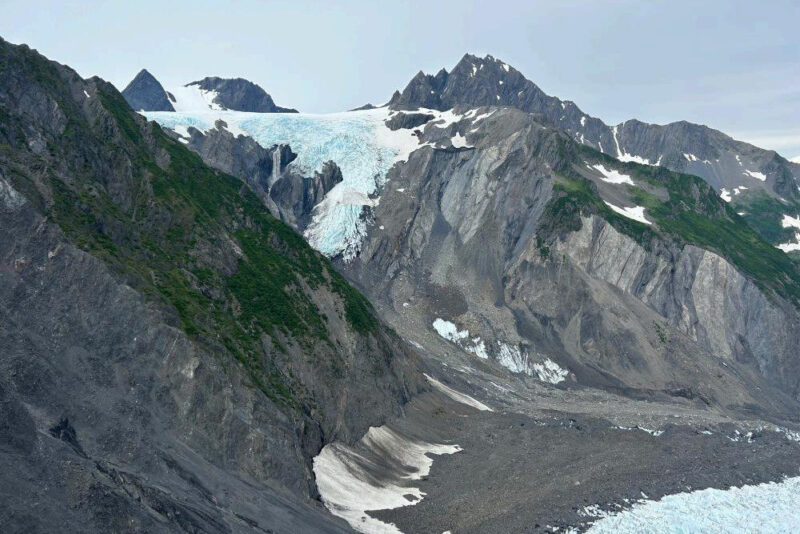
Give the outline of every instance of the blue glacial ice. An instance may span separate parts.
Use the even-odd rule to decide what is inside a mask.
[[[385,182],[388,171],[396,162],[406,160],[410,152],[421,146],[410,130],[391,130],[383,123],[390,113],[385,107],[374,110],[328,114],[268,114],[227,111],[157,112],[142,112],[145,116],[163,126],[180,132],[191,126],[203,131],[213,128],[218,119],[225,120],[231,133],[249,135],[265,148],[277,144],[289,144],[298,157],[291,166],[308,176],[331,159],[342,169],[343,181],[334,188],[316,209],[311,223],[304,235],[314,248],[329,256],[341,255],[346,262],[356,256],[367,230],[367,220],[362,216],[366,207],[376,205],[379,200],[376,195]]]
[[[733,532],[769,534],[800,532],[800,476],[777,482],[731,488],[727,490],[709,489],[666,496],[657,501],[643,501],[634,505],[630,510],[606,515],[594,523],[587,532],[591,534],[645,534],[649,533],[670,534],[687,534],[691,533],[720,534]]]

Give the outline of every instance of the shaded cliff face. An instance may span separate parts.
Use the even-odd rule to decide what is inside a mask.
[[[168,97],[167,93],[155,77],[145,69],[142,69],[130,83],[125,88],[122,92],[123,96],[133,110],[160,111],[175,111]]]
[[[364,288],[375,302],[386,303],[387,316],[402,331],[423,344],[432,336],[443,338],[470,355],[546,381],[602,387],[635,395],[679,395],[716,407],[786,413],[795,409],[800,373],[797,331],[798,271],[785,255],[761,239],[699,178],[632,163],[622,163],[573,142],[568,136],[514,109],[461,113],[444,129],[432,121],[421,130],[420,139],[427,145],[391,171],[360,257],[341,267]]]
[[[352,442],[400,408],[421,382],[412,365],[416,357],[375,318],[370,304],[289,228],[266,213],[260,201],[235,178],[211,169],[180,143],[134,113],[113,86],[98,79],[82,80],[74,71],[51,62],[26,47],[0,42],[0,233],[0,306],[3,352],[0,391],[4,404],[2,463],[4,524],[19,528],[170,531],[176,529],[228,532],[263,528],[336,532],[342,529],[307,498],[316,493],[309,459],[333,439]]]
[[[780,224],[784,213],[796,218],[800,211],[800,167],[777,154],[734,139],[717,130],[683,121],[664,125],[649,124],[633,119],[612,127],[583,112],[575,103],[550,96],[512,67],[498,59],[488,56],[481,58],[468,54],[449,72],[443,69],[434,76],[420,73],[412,79],[403,91],[394,95],[389,104],[394,110],[413,110],[421,107],[442,110],[458,107],[508,106],[539,115],[541,120],[566,132],[572,139],[623,161],[663,166],[675,171],[697,175],[713,186],[723,197],[734,202],[754,229],[774,245],[796,240],[794,231]]]
[[[211,101],[222,109],[250,112],[275,113],[296,113],[298,110],[280,107],[275,104],[271,96],[258,85],[242,78],[226,79],[215,77],[206,77],[201,80],[189,83],[187,87],[196,86],[202,91],[215,94]]]

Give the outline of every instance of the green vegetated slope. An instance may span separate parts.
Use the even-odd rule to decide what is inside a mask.
[[[99,79],[85,81],[69,69],[49,61],[35,52],[0,41],[0,89],[0,140],[0,168],[15,187],[60,226],[72,243],[105,261],[125,281],[167,312],[191,338],[222,357],[233,357],[246,370],[254,386],[290,412],[315,413],[318,399],[295,373],[312,369],[314,385],[324,391],[336,390],[336,380],[344,380],[352,363],[346,359],[355,352],[367,361],[359,364],[377,375],[389,372],[394,357],[403,353],[395,336],[378,323],[369,302],[334,270],[328,260],[309,247],[292,229],[269,215],[255,195],[237,179],[209,168],[193,153],[133,112],[113,86]],[[347,327],[333,328],[332,320]]]
[[[648,225],[623,217],[609,208],[601,198],[595,185],[572,168],[563,166],[555,187],[556,193],[548,205],[546,216],[543,217],[545,234],[559,228],[576,229],[580,227],[579,213],[597,213],[619,230],[635,239],[646,248],[650,248],[655,238],[670,241],[679,245],[692,244],[715,252],[724,257],[765,291],[775,293],[800,305],[800,269],[791,258],[771,244],[737,214],[737,209],[723,201],[712,187],[699,177],[670,171],[664,168],[630,163],[622,163],[589,147],[577,145],[571,157],[578,166],[585,161],[602,163],[631,176],[636,186],[622,185],[635,204],[646,208],[646,215],[654,224]],[[540,248],[546,248],[543,240]]]

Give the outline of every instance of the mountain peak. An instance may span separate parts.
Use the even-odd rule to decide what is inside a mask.
[[[444,110],[459,106],[477,107],[482,106],[503,106],[516,107],[526,111],[532,101],[548,98],[538,87],[504,62],[490,55],[481,58],[467,52],[450,72],[443,68],[435,75],[430,75],[420,72],[408,84],[399,97],[392,99],[391,104],[394,109],[413,109],[421,107]]]
[[[216,105],[223,109],[252,112],[271,113],[297,112],[297,110],[277,106],[270,95],[261,87],[255,83],[243,78],[231,78],[208,77],[188,83],[185,87],[196,86],[202,91],[212,94],[211,105]]]
[[[175,111],[168,97],[167,93],[161,84],[148,70],[143,68],[126,87],[122,92],[123,97],[134,110],[157,111]]]

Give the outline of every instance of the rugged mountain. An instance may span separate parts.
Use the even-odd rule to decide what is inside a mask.
[[[186,87],[194,87],[210,95],[210,104],[218,106],[223,109],[249,112],[272,113],[296,113],[298,110],[276,106],[271,96],[258,85],[242,78],[227,79],[216,77],[206,77],[201,80],[189,83]]]
[[[126,87],[122,92],[123,97],[134,110],[161,111],[175,111],[166,92],[163,87],[154,76],[145,69],[142,69]]]
[[[342,179],[315,209],[305,235],[369,296],[381,315],[420,351],[430,382],[444,397],[425,394],[409,402],[402,417],[370,431],[355,444],[329,443],[313,462],[322,497],[328,508],[361,532],[545,532],[585,525],[600,509],[626,508],[632,500],[710,486],[723,488],[796,474],[798,409],[798,270],[786,255],[757,236],[707,182],[695,176],[618,160],[579,143],[541,117],[509,107],[391,112],[383,109],[319,116],[274,117],[232,113],[185,115],[147,114],[187,139],[192,124],[206,132],[220,131],[219,116],[241,144],[249,137],[267,148],[286,141],[298,155],[282,172],[319,168],[332,159],[342,171]]]
[[[0,41],[0,236],[0,370],[0,471],[2,502],[0,521],[8,531],[35,531],[340,532],[345,526],[308,498],[317,495],[310,459],[332,440],[353,444],[370,428],[397,414],[422,382],[413,367],[416,357],[376,318],[369,303],[291,229],[268,214],[258,198],[233,177],[208,167],[182,144],[133,112],[113,86],[97,78],[83,80],[71,69],[49,61],[31,49]]]
[[[698,175],[712,185],[726,198],[736,195],[735,202],[756,230],[776,244],[793,235],[793,230],[781,230],[782,214],[796,216],[800,211],[800,193],[798,189],[800,166],[787,160],[776,153],[737,141],[717,130],[683,121],[664,125],[647,124],[633,119],[612,127],[585,113],[573,103],[548,95],[514,68],[490,55],[482,58],[466,54],[450,72],[442,69],[435,76],[419,72],[403,90],[392,97],[390,107],[396,110],[410,110],[421,108],[444,110],[456,107],[471,108],[482,106],[509,106],[541,116],[541,121],[565,131],[575,140],[623,161],[664,166],[674,171]]]
[[[379,203],[371,210],[374,220],[357,259],[340,266],[377,302],[384,303],[394,327],[424,346],[433,332],[465,351],[535,377],[624,391],[685,395],[716,406],[791,413],[800,394],[800,356],[796,329],[800,323],[800,272],[790,259],[755,234],[710,186],[697,177],[630,162],[623,163],[578,143],[557,128],[538,122],[536,117],[512,108],[482,108],[466,112],[455,109],[446,120],[431,120],[417,129],[421,148],[390,172]]]

